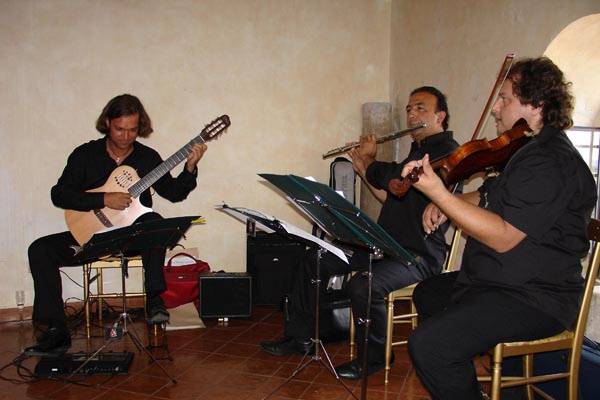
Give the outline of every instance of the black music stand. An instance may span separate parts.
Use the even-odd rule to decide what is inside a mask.
[[[319,362],[341,383],[351,395],[352,392],[343,381],[341,381],[335,370],[330,357],[326,350],[320,337],[320,330],[319,326],[320,314],[320,288],[321,284],[320,273],[320,267],[322,256],[326,251],[335,252],[344,262],[349,263],[343,252],[332,245],[323,241],[315,236],[302,231],[288,223],[263,214],[255,210],[238,207],[231,207],[226,204],[223,204],[217,208],[239,219],[245,220],[248,230],[254,229],[257,226],[268,233],[274,232],[305,244],[310,245],[316,244],[319,248],[317,249],[316,258],[315,279],[312,280],[316,287],[315,300],[315,337],[310,339],[313,342],[315,351],[313,355],[309,357],[310,347],[305,353],[295,369],[289,377],[276,387],[267,395],[262,399],[265,400],[274,394],[283,386],[314,361]],[[321,355],[322,352],[326,360]]]
[[[363,347],[361,399],[366,399],[367,381],[368,338],[370,326],[370,315],[372,276],[372,261],[381,258],[385,255],[402,261],[405,265],[410,266],[417,263],[414,256],[397,243],[386,231],[373,221],[363,212],[326,185],[293,175],[258,174],[286,194],[289,200],[332,237],[336,241],[352,246],[369,254],[367,271],[368,285],[366,319],[357,321],[364,326],[364,338]],[[343,384],[334,368],[333,373],[337,380]],[[317,285],[319,280],[317,275]]]
[[[81,251],[76,257],[77,261],[81,263],[88,263],[107,256],[115,256],[121,259],[122,312],[114,323],[111,332],[117,332],[120,325],[122,325],[123,337],[128,336],[139,351],[143,350],[153,362],[159,366],[163,372],[173,383],[178,383],[166,370],[143,344],[136,333],[131,319],[127,311],[126,298],[126,280],[128,276],[127,255],[139,254],[141,251],[153,248],[171,248],[175,246],[190,226],[200,216],[186,216],[156,220],[134,224],[126,227],[95,234],[83,247]],[[101,351],[118,339],[120,335],[111,335],[107,342],[97,350],[70,375],[73,376],[78,372]],[[131,324],[130,330],[127,323]]]

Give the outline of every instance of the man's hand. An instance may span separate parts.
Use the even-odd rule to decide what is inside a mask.
[[[109,208],[117,210],[123,210],[127,208],[131,204],[132,200],[131,195],[125,191],[125,193],[121,192],[105,192],[104,195],[104,205]]]
[[[427,154],[420,160],[409,161],[404,167],[401,175],[404,179],[413,169],[422,167],[422,172],[418,177],[418,181],[413,183],[413,186],[422,192],[433,201],[435,202],[439,195],[448,192],[442,181],[432,168],[429,162],[429,155]]]
[[[358,151],[363,158],[370,159],[375,159],[377,154],[377,147],[376,138],[374,134],[370,134],[361,137],[359,143]]]
[[[422,222],[425,233],[429,235],[433,232],[448,219],[446,215],[433,203],[429,203],[426,207],[423,214],[422,218]]]
[[[357,174],[363,178],[365,177],[366,170],[367,166],[366,165],[365,160],[361,154],[359,152],[357,148],[354,148],[350,150],[349,149],[348,154],[352,161],[352,165]]]
[[[352,161],[354,170],[362,177],[365,177],[366,170],[375,159],[377,151],[377,145],[375,135],[371,134],[360,138],[360,145],[348,151],[348,154]]]
[[[190,153],[187,158],[186,167],[188,172],[193,173],[198,163],[203,156],[207,149],[207,145],[203,143],[201,144],[194,144],[191,149]]]

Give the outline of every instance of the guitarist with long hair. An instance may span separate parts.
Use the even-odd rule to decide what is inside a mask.
[[[51,191],[51,198],[54,205],[63,209],[84,212],[95,210],[126,210],[138,203],[146,207],[152,207],[150,188],[143,191],[137,199],[128,192],[110,188],[107,181],[115,169],[120,166],[129,166],[142,178],[164,161],[155,150],[137,141],[138,137],[148,137],[153,131],[151,121],[139,99],[133,95],[123,94],[110,100],[98,118],[95,128],[106,137],[85,143],[74,150],[69,157],[64,171]],[[63,266],[75,265],[73,246],[81,244],[74,233],[67,231],[39,238],[30,245],[28,252],[30,268],[33,278],[35,294],[33,309],[33,323],[46,328],[38,338],[33,350],[39,352],[58,352],[66,350],[71,344],[70,334],[66,325],[59,268]],[[162,270],[166,249],[153,249],[143,252],[144,280],[147,297],[146,307],[149,321],[155,324],[165,323],[170,319],[160,295],[166,288]],[[168,171],[151,185],[155,192],[172,202],[183,201],[196,186],[197,164],[207,149],[206,144],[190,144],[184,168],[175,179]],[[135,222],[139,222],[162,218],[158,213],[148,212],[139,217]]]

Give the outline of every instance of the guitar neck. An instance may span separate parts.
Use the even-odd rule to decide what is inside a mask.
[[[203,131],[191,140],[179,150],[130,187],[128,191],[132,197],[137,198],[146,190],[151,187],[154,183],[188,157],[194,144],[201,143],[205,143],[217,137],[230,125],[230,118],[226,115],[221,116],[204,127]]]
[[[193,139],[151,171],[128,189],[128,191],[132,197],[136,198],[140,196],[143,192],[149,188],[158,180],[187,158],[187,157],[191,151],[193,144],[205,142],[200,134]]]

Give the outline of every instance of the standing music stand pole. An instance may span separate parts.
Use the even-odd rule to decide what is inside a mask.
[[[123,310],[112,326],[109,339],[74,371],[71,373],[70,377],[76,374],[98,354],[114,342],[119,339],[118,328],[122,324],[123,337],[128,336],[137,349],[144,352],[163,372],[173,383],[178,383],[143,344],[136,331],[127,309],[126,294],[126,280],[128,276],[128,261],[125,254],[135,253],[152,248],[173,248],[191,224],[199,216],[190,216],[156,220],[142,223],[137,223],[127,227],[113,230],[94,235],[84,246],[81,252],[78,256],[78,260],[83,263],[90,262],[99,258],[113,255],[117,255],[120,259],[121,274],[122,304]]]
[[[367,276],[367,308],[364,321],[359,319],[358,324],[364,324],[364,332],[362,360],[362,370],[361,399],[365,400],[367,395],[368,375],[367,371],[368,367],[368,339],[370,332],[371,321],[370,316],[371,312],[372,292],[372,264],[374,257],[374,253],[370,253],[369,258]]]

